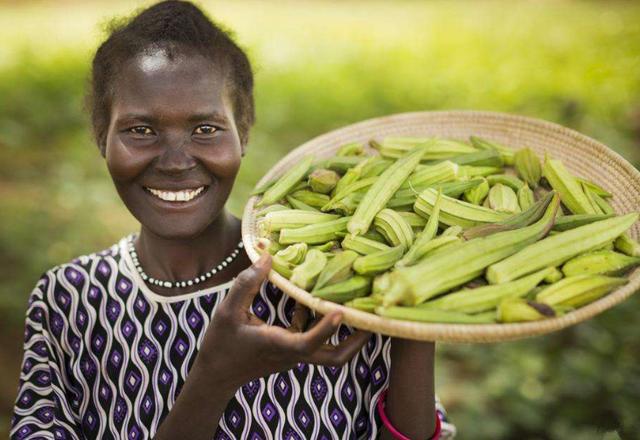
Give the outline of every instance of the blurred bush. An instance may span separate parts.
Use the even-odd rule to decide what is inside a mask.
[[[437,109],[485,109],[523,114],[550,120],[574,128],[611,146],[635,165],[640,165],[640,27],[640,6],[628,2],[457,2],[202,2],[211,15],[235,30],[240,42],[250,52],[256,73],[257,123],[251,135],[249,150],[228,205],[239,216],[248,193],[259,177],[291,148],[318,134],[363,119],[398,112]],[[100,39],[99,24],[111,15],[131,12],[130,2],[91,3],[21,2],[0,4],[0,266],[0,330],[6,343],[0,345],[0,414],[9,414],[17,382],[22,326],[27,296],[41,272],[76,256],[107,247],[137,225],[120,202],[88,130],[88,120],[82,102],[91,54]],[[464,439],[600,439],[607,430],[628,439],[640,432],[640,358],[640,327],[634,324],[640,300],[636,297],[586,324],[545,337],[491,346],[441,346],[438,362],[438,391]],[[7,428],[8,416],[0,416],[0,434]]]

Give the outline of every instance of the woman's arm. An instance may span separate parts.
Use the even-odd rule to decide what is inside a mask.
[[[56,278],[55,272],[47,271],[40,279],[30,295],[25,324],[24,352],[19,382],[19,386],[13,414],[10,438],[17,439],[54,438],[81,439],[82,435],[81,427],[76,422],[68,390],[68,378],[65,374],[66,370],[61,356],[63,352],[58,341],[50,331],[50,316],[51,308],[46,299],[47,293],[52,291]]]
[[[239,274],[226,297],[219,305],[202,341],[201,348],[176,402],[162,423],[154,439],[179,439],[202,440],[211,438],[226,407],[238,388],[251,380],[269,375],[279,371],[287,371],[301,362],[340,367],[355,355],[370,338],[370,333],[362,331],[355,332],[336,346],[324,344],[338,329],[341,316],[335,312],[324,316],[309,330],[298,333],[275,326],[267,325],[248,310],[267,275],[271,266],[270,257],[266,254],[249,268]]]
[[[422,342],[397,338],[393,338],[391,342],[391,363],[389,385],[385,411],[392,425],[403,434],[411,439],[421,440],[428,439],[433,435],[436,425],[436,418],[434,387],[434,360],[435,344],[431,342]],[[387,429],[383,427],[380,438],[382,440],[393,440],[392,436]]]
[[[183,438],[198,439],[207,439],[212,437],[226,407],[238,388],[236,384],[225,379],[222,372],[203,364],[202,360],[197,357],[194,364],[174,405],[154,437],[154,440]]]

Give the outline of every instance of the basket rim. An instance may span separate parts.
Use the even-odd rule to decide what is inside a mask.
[[[596,301],[561,316],[538,321],[521,323],[466,324],[425,323],[387,318],[314,297],[306,291],[292,284],[289,280],[271,269],[268,279],[290,296],[311,309],[324,314],[337,310],[343,312],[343,322],[358,328],[386,334],[390,336],[421,340],[435,340],[443,342],[484,343],[519,339],[548,333],[568,327],[591,318],[623,301],[640,288],[640,267],[628,276],[630,282]],[[277,176],[278,168],[339,139],[370,128],[381,127],[416,119],[432,120],[437,119],[477,118],[481,120],[498,120],[541,129],[549,133],[556,133],[569,138],[581,147],[587,144],[621,168],[637,186],[640,193],[640,172],[619,154],[600,142],[579,132],[556,123],[532,117],[492,111],[460,110],[424,111],[399,113],[368,119],[323,133],[305,142],[282,157],[259,181],[256,186],[261,185]],[[260,256],[253,246],[255,237],[251,235],[251,220],[255,221],[255,204],[260,196],[251,196],[247,202],[242,219],[242,236],[246,251],[253,263]]]

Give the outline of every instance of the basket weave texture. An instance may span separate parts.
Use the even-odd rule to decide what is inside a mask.
[[[319,136],[294,149],[276,164],[261,180],[258,186],[280,175],[301,159],[311,154],[317,159],[333,156],[340,145],[349,142],[366,142],[373,138],[380,140],[387,136],[430,136],[466,140],[472,134],[516,148],[531,147],[541,159],[547,151],[553,158],[560,159],[573,174],[595,182],[613,194],[612,205],[618,214],[640,211],[640,172],[618,154],[601,143],[575,131],[547,121],[501,113],[478,111],[438,111],[397,114],[363,121]],[[336,309],[343,313],[343,322],[354,327],[401,338],[446,342],[485,343],[519,339],[553,332],[586,320],[621,302],[640,289],[640,267],[630,274],[628,283],[597,301],[562,316],[534,322],[505,324],[450,324],[422,323],[385,318],[314,297],[274,271],[268,276],[272,282],[297,301],[324,315]],[[255,203],[260,199],[256,196],[249,199],[244,211],[242,222],[242,236],[246,251],[253,262],[260,256],[255,248],[257,236]],[[640,221],[628,231],[636,240],[640,233]]]

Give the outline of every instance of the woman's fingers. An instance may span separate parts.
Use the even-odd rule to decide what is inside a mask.
[[[301,303],[296,302],[293,310],[291,322],[291,326],[287,328],[288,331],[293,332],[301,332],[305,331],[309,317],[309,309]]]
[[[357,330],[336,346],[324,344],[315,351],[306,361],[308,363],[339,367],[345,364],[355,356],[369,340],[371,336],[371,332],[361,330]]]
[[[259,290],[262,283],[266,278],[271,267],[271,258],[269,254],[265,253],[252,265],[238,274],[230,290],[225,299],[220,305],[228,308],[232,311],[246,311],[252,303],[255,296]]]
[[[299,335],[299,344],[305,349],[301,351],[306,354],[311,354],[327,341],[337,330],[340,324],[342,317],[342,312],[332,312],[318,321],[314,327]]]
[[[301,333],[296,333],[282,327],[265,325],[259,328],[259,332],[270,341],[275,352],[286,357],[292,362],[303,362],[329,366],[342,366],[356,354],[371,337],[371,332],[357,330],[336,346],[325,344],[337,330],[340,324],[341,312],[333,312],[318,321],[314,328]]]
[[[309,356],[330,338],[333,333],[337,330],[341,317],[341,313],[334,313],[326,316],[312,329],[302,333],[295,333],[281,327],[273,326],[266,326],[258,328],[262,335],[268,339],[272,346],[278,353],[289,354],[299,359]]]

